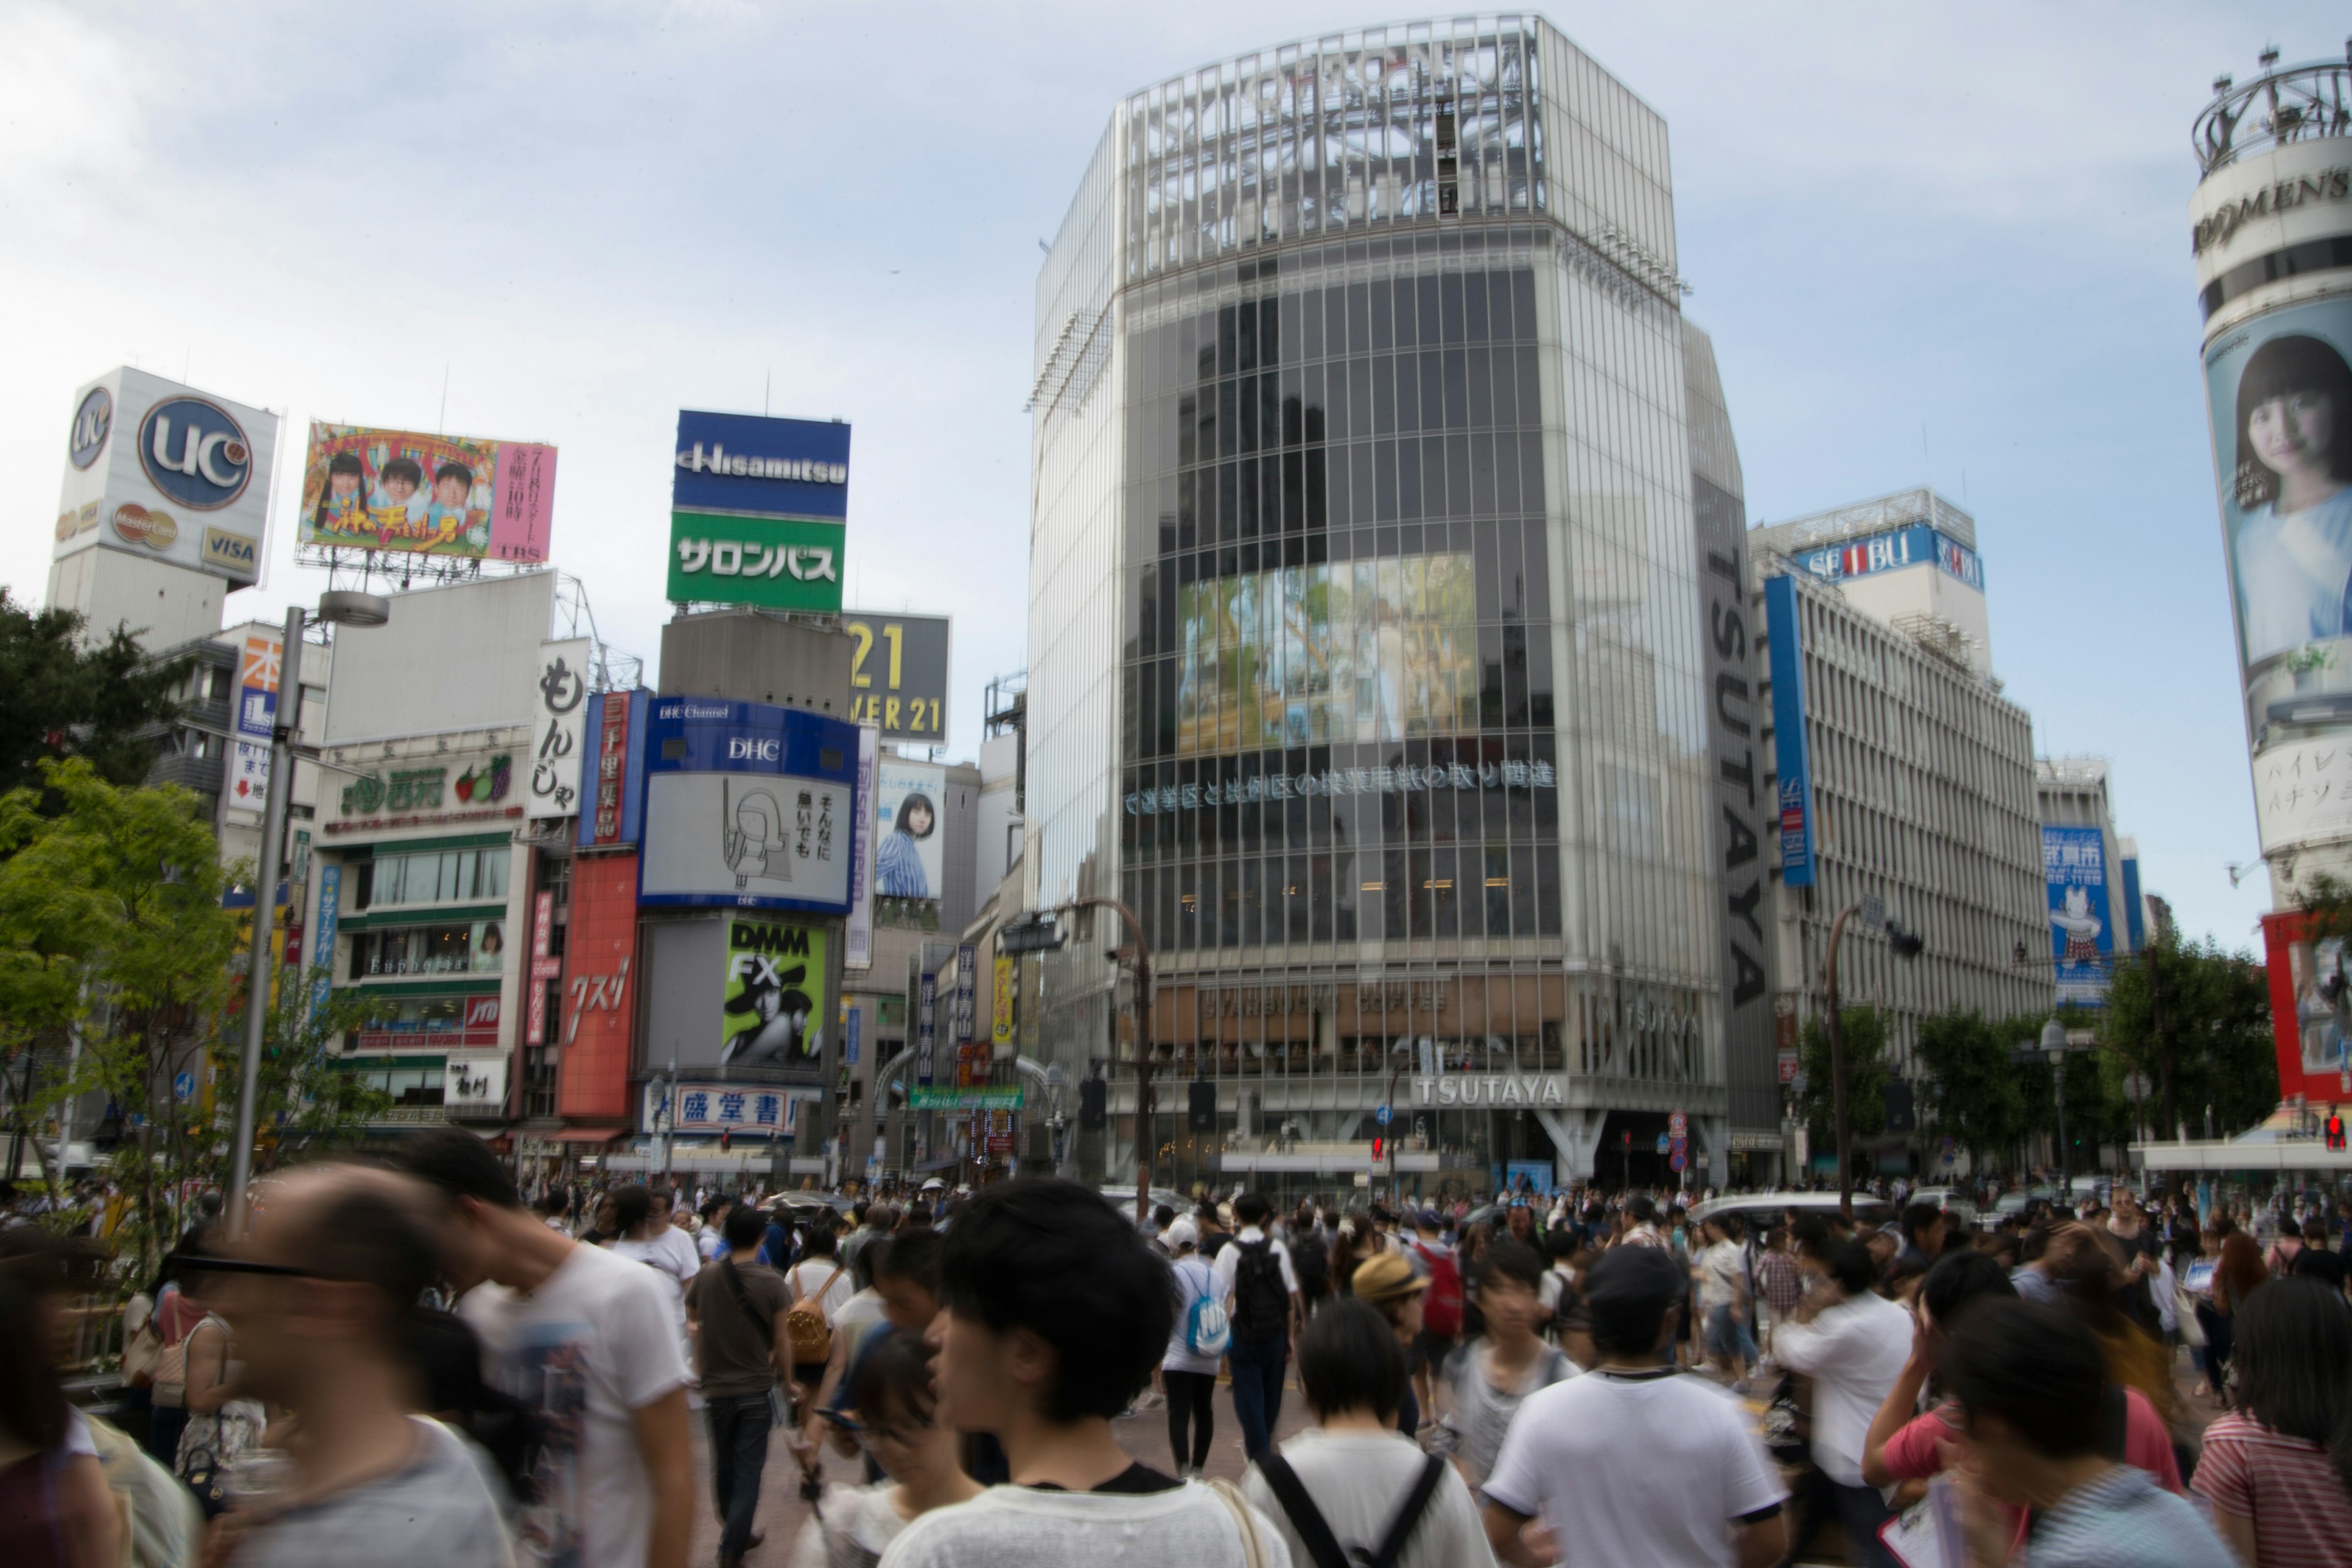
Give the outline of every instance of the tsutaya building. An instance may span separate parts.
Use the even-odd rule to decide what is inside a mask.
[[[1364,1171],[1380,1106],[1392,1104],[1406,1186],[1482,1188],[1521,1162],[1538,1175],[1668,1178],[1659,1140],[1686,1125],[1692,1178],[1722,1180],[1729,1138],[1724,1011],[1727,860],[1754,884],[1759,834],[1717,809],[1695,445],[1685,412],[1696,384],[1715,394],[1712,351],[1684,321],[1664,121],[1545,21],[1515,16],[1415,23],[1297,42],[1184,72],[1117,104],[1040,274],[1035,321],[1028,787],[1032,906],[1113,894],[1135,911],[1151,952],[1158,1122],[1144,1138],[1160,1181],[1247,1179],[1327,1191]],[[1101,926],[1046,964],[1046,1047],[1071,1079],[1108,1058],[1108,1126],[1078,1137],[1068,1163],[1131,1180],[1139,1144],[1131,1016],[1111,985]],[[1191,1131],[1185,1081],[1215,1085],[1218,1132]]]

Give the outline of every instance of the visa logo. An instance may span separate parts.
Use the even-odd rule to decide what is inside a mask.
[[[209,527],[205,533],[204,558],[206,564],[226,569],[248,577],[257,575],[257,540]]]

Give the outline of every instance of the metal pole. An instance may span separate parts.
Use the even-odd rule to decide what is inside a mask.
[[[1382,1130],[1390,1180],[1391,1206],[1392,1210],[1401,1210],[1396,1153],[1396,1127],[1393,1105],[1393,1084],[1402,1064],[1399,1062],[1389,1069],[1382,1103],[1390,1108],[1391,1121]],[[1397,1047],[1391,1046],[1390,1054],[1394,1057]]]
[[[1830,1042],[1833,1118],[1842,1218],[1850,1226],[1853,1218],[1849,1121],[1846,1093],[1838,980],[1838,954],[1846,921],[1860,906],[1851,904],[1837,914],[1830,934],[1826,962],[1826,980],[1828,997],[1827,1032]]]
[[[2066,1057],[2062,1053],[2055,1057],[2055,1084],[2061,1179],[2058,1202],[2062,1205],[2071,1204],[2071,1182],[2070,1152],[2066,1137],[2064,1078]]]
[[[1152,1127],[1156,1107],[1151,1078],[1153,1050],[1150,962],[1142,927],[1133,911],[1119,900],[1104,895],[1075,899],[1056,910],[1097,906],[1116,911],[1129,934],[1134,957],[1138,1093],[1136,1116],[1137,1194],[1137,1222],[1139,1227],[1148,1222],[1150,1211],[1150,1188],[1156,1150]]]
[[[253,929],[249,949],[248,991],[229,1186],[226,1212],[230,1238],[241,1238],[246,1228],[247,1194],[256,1132],[258,1066],[264,1044],[274,966],[270,955],[277,885],[294,765],[293,742],[299,731],[300,698],[299,670],[305,613],[299,605],[288,607],[276,720],[272,727],[270,771],[266,789],[264,822],[255,871]]]

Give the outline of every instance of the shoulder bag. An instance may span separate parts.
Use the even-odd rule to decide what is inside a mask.
[[[1417,1481],[1388,1524],[1377,1549],[1343,1550],[1325,1519],[1292,1468],[1279,1453],[1270,1449],[1255,1462],[1317,1568],[1393,1568],[1429,1506],[1448,1463],[1442,1455],[1428,1455]]]

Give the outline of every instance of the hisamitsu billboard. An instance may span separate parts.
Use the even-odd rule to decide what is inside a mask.
[[[831,520],[845,520],[851,426],[846,423],[682,410],[679,415],[673,486],[673,510]]]

